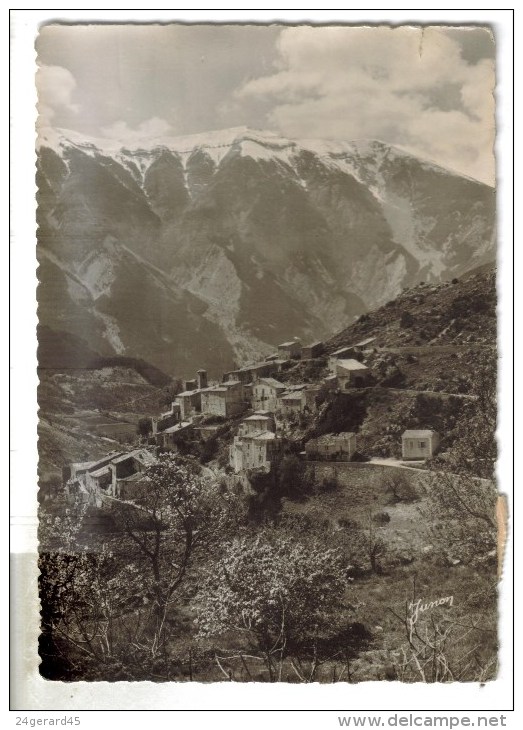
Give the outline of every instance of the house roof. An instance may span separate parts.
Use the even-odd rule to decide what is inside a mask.
[[[353,359],[339,359],[337,365],[342,368],[346,370],[352,371],[357,370],[368,370],[369,368],[362,363],[357,360]]]
[[[187,390],[180,393],[178,393],[176,397],[187,397],[200,393],[201,391],[197,389],[193,390]]]
[[[271,361],[266,361],[248,366],[242,368],[242,370],[249,371],[266,368],[278,364],[285,362],[286,361],[279,358]]]
[[[142,481],[140,480],[146,481],[147,478],[143,473],[139,472],[135,472],[135,473],[126,477],[116,479],[118,483],[124,482],[128,483],[129,482],[137,482]]]
[[[258,383],[264,383],[268,385],[276,388],[280,388],[287,389],[287,386],[279,381],[271,377],[263,377],[258,380]]]
[[[146,464],[150,464],[154,463],[155,459],[149,452],[143,449],[136,449],[129,452],[124,453],[111,461],[115,464],[121,463],[131,458],[135,458],[142,463]]]
[[[110,469],[108,465],[95,470],[90,472],[91,476],[97,478],[103,476],[107,474],[110,474]]]
[[[312,348],[324,345],[322,341],[317,341],[310,344],[303,346],[304,349]]]
[[[301,391],[297,391],[299,392],[287,393],[285,394],[280,397],[280,400],[293,401],[300,401],[301,403]]]
[[[243,435],[239,438],[243,441],[248,441],[252,440],[261,441],[268,441],[277,439],[276,433],[270,431],[261,430],[247,435]]]
[[[376,337],[370,337],[365,339],[354,344],[353,347],[362,347],[376,340]]]
[[[353,348],[350,346],[344,346],[331,353],[331,357],[334,356],[334,357],[339,355],[343,353],[351,350]]]
[[[134,458],[137,454],[139,452],[133,451],[132,452],[128,452],[123,454],[112,460],[113,465],[114,464],[118,464],[126,461],[129,459]]]
[[[349,439],[356,436],[356,434],[352,432],[342,432],[338,434],[328,433],[330,434],[325,434],[314,439],[309,440],[306,445],[313,445],[317,444],[328,445],[335,445],[341,441]]]
[[[189,422],[181,422],[162,431],[160,433],[164,434],[165,433],[173,433],[184,430],[193,425]]]
[[[111,452],[104,457],[92,462],[85,462],[82,464],[82,468],[87,468],[88,471],[91,472],[104,466],[118,457],[125,452],[119,451]],[[79,465],[75,463],[76,470],[79,471]],[[90,464],[90,467],[85,465]]]
[[[402,438],[427,438],[432,436],[436,434],[435,430],[425,429],[406,429],[402,435]]]
[[[261,414],[255,414],[250,416],[243,419],[243,421],[264,421],[271,420],[268,416]]]
[[[81,471],[88,470],[92,468],[98,463],[100,462],[96,461],[89,461],[87,462],[73,462],[71,465],[72,469],[73,468],[77,471]]]
[[[301,342],[298,340],[292,340],[294,341],[290,341],[282,343],[277,346],[280,348],[293,346],[297,346],[301,347]]]
[[[258,441],[263,441],[276,440],[277,438],[276,434],[274,432],[268,431],[264,431],[254,436],[254,439]]]

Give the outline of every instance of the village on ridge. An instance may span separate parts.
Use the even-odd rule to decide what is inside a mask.
[[[96,461],[75,462],[64,468],[63,478],[66,494],[69,499],[100,506],[108,499],[132,501],[141,497],[147,487],[144,477],[145,470],[156,462],[158,453],[179,453],[179,443],[189,440],[205,441],[215,435],[222,425],[222,419],[241,418],[236,434],[229,448],[229,467],[235,475],[244,475],[250,470],[269,472],[275,455],[283,449],[285,424],[295,414],[317,412],[318,396],[323,389],[338,392],[373,386],[372,371],[362,361],[370,352],[375,338],[371,337],[352,345],[342,347],[327,355],[328,374],[317,383],[288,384],[277,380],[278,374],[299,360],[309,360],[326,355],[322,341],[304,347],[298,339],[280,344],[276,353],[267,356],[265,360],[223,374],[222,382],[209,382],[206,369],[197,370],[196,379],[184,380],[184,390],[175,396],[169,411],[151,419],[152,429],[147,445],[129,451],[115,451]],[[357,452],[357,438],[355,432],[328,433],[306,441],[300,456],[310,462],[350,462]],[[440,438],[436,431],[429,429],[406,429],[402,435],[402,460],[422,462],[434,456],[438,449]],[[220,418],[220,423],[204,423],[205,419],[212,416]]]

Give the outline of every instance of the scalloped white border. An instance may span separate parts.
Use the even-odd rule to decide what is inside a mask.
[[[36,93],[34,87],[35,56],[34,43],[39,24],[50,20],[87,21],[276,22],[413,23],[488,24],[494,27],[498,50],[497,122],[498,134],[496,146],[499,190],[500,296],[501,403],[499,436],[501,455],[498,472],[501,490],[510,494],[512,477],[512,264],[512,72],[512,16],[510,10],[394,10],[166,10],[34,10],[12,9],[11,14],[11,175],[12,209],[11,258],[12,311],[11,358],[12,390],[11,432],[12,466],[11,506],[14,597],[22,601],[13,607],[12,707],[18,715],[34,715],[23,710],[40,710],[37,716],[78,715],[78,710],[142,709],[147,710],[304,710],[300,713],[228,712],[218,713],[186,712],[165,717],[155,714],[149,719],[139,713],[124,719],[134,724],[155,720],[183,727],[202,727],[208,723],[229,728],[265,727],[268,722],[280,727],[293,723],[305,728],[339,726],[336,716],[364,711],[366,715],[395,708],[403,712],[441,709],[439,713],[469,711],[505,710],[511,706],[512,586],[512,532],[510,528],[505,573],[509,577],[501,583],[502,637],[500,678],[484,686],[457,684],[442,687],[381,682],[356,685],[305,686],[277,685],[114,683],[55,683],[42,680],[38,674],[34,640],[38,634],[38,606],[35,593],[36,493],[36,303],[34,132]],[[82,716],[82,726],[91,720],[106,727],[121,719],[106,712]],[[6,297],[7,281],[1,293]]]

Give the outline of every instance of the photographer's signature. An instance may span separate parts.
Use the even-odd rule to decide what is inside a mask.
[[[407,619],[410,631],[412,632],[415,624],[422,613],[425,613],[437,607],[445,605],[449,607],[453,607],[454,597],[452,596],[447,596],[425,603],[423,603],[421,598],[416,601],[409,604],[410,615]]]

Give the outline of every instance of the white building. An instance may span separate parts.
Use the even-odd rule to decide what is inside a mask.
[[[265,413],[257,413],[242,420],[238,432],[230,448],[230,464],[236,473],[251,469],[259,469],[268,472],[274,456],[281,448],[281,440],[275,435],[275,423],[272,415]]]
[[[343,432],[338,434],[326,434],[314,439],[309,440],[305,445],[305,449],[308,460],[315,460],[320,461],[324,460],[331,461],[350,461],[356,450],[356,434],[351,432]]]
[[[402,435],[402,458],[407,460],[412,459],[420,460],[430,458],[435,455],[439,446],[440,440],[439,434],[435,431],[428,429],[408,429]]]
[[[276,411],[278,407],[278,396],[282,394],[288,387],[279,381],[271,377],[263,377],[253,383],[252,390],[252,407],[256,410],[261,410]]]
[[[357,360],[353,359],[337,359],[336,374],[339,388],[343,390],[353,387],[363,387],[368,383],[370,372],[369,368]]]

